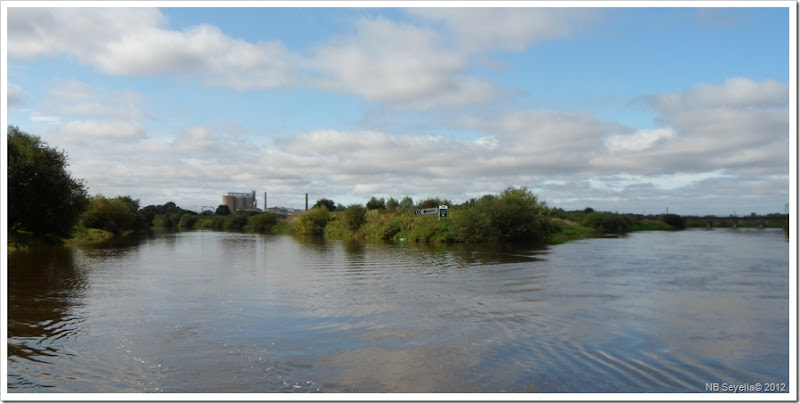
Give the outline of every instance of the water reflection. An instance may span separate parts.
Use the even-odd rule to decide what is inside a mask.
[[[72,251],[64,248],[37,248],[29,251],[13,252],[8,253],[8,353],[9,363],[24,363],[28,361],[47,363],[53,362],[54,357],[75,354],[69,347],[69,340],[81,334],[85,318],[78,308],[81,296],[87,284],[87,274],[76,265]],[[19,377],[9,368],[9,378]]]
[[[266,392],[316,391],[331,392],[689,392],[702,391],[705,381],[745,382],[760,379],[788,379],[788,248],[779,232],[719,231],[637,233],[625,238],[602,238],[549,247],[538,245],[420,245],[412,243],[372,243],[236,233],[198,232],[163,234],[134,246],[95,249],[59,250],[9,256],[9,386],[24,391],[57,391]]]

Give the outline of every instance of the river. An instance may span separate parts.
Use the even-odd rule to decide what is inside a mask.
[[[789,383],[789,245],[782,230],[716,229],[673,232],[639,232],[617,238],[587,239],[554,246],[446,245],[389,244],[299,239],[295,237],[201,231],[161,234],[128,245],[99,248],[57,248],[8,253],[8,392],[13,393],[52,392],[542,392],[705,392],[712,383]]]

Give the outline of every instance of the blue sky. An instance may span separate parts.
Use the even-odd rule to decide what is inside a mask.
[[[277,8],[273,7],[153,8],[159,2],[131,3],[134,8],[26,7],[26,3],[3,2],[7,10],[6,121],[68,152],[74,176],[86,179],[91,194],[130,195],[145,205],[172,201],[187,209],[218,205],[227,191],[269,192],[268,206],[302,207],[306,191],[312,201],[325,197],[342,204],[363,203],[372,196],[421,199],[437,196],[457,203],[511,186],[527,186],[552,206],[640,213],[733,214],[782,212],[789,199],[790,71],[790,17],[795,11],[793,2],[751,2],[748,7],[696,7],[701,3],[683,3],[688,7],[662,7],[672,2],[641,3],[638,7],[602,7],[603,2],[583,3],[593,7],[538,7],[541,3],[517,3],[524,7],[460,7],[406,8],[420,3],[398,2],[398,7]]]

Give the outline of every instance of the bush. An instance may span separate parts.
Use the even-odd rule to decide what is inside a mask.
[[[622,234],[632,231],[634,222],[628,216],[609,212],[601,212],[593,211],[585,215],[582,224],[593,228],[602,233],[611,234]]]
[[[224,220],[224,230],[233,231],[242,231],[248,223],[249,215],[240,213],[237,213],[232,215],[227,215]]]
[[[517,240],[545,240],[557,229],[551,222],[547,214],[549,210],[545,204],[538,201],[536,197],[525,187],[520,188],[508,188],[498,197],[483,197],[478,204],[478,208],[487,213],[489,217],[496,236],[501,239],[510,241]]]
[[[308,211],[299,218],[295,224],[295,231],[300,234],[305,235],[323,235],[325,231],[325,228],[329,219],[329,213],[327,209],[323,207],[317,207]]]
[[[127,231],[135,230],[137,225],[143,221],[138,212],[138,201],[134,201],[129,197],[119,197],[112,199],[107,199],[101,195],[97,195],[89,200],[89,205],[87,209],[84,213],[81,220],[84,227],[100,229],[108,231],[117,236]]]
[[[245,230],[261,233],[269,233],[272,228],[278,223],[278,217],[276,214],[265,212],[267,213],[261,213],[250,217],[246,226],[245,225]]]
[[[680,215],[674,214],[665,214],[658,216],[660,220],[669,225],[674,229],[681,230],[686,228],[686,219]]]
[[[453,211],[451,231],[455,240],[463,242],[478,242],[488,240],[494,236],[494,230],[490,218],[486,212],[473,206],[465,209]]]
[[[358,204],[353,204],[348,206],[345,210],[342,215],[346,228],[353,232],[357,232],[366,221],[366,209],[362,206]]]
[[[201,217],[198,214],[186,213],[180,217],[178,224],[178,228],[186,230],[193,229]]]

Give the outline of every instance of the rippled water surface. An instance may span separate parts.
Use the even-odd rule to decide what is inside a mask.
[[[9,254],[8,392],[703,392],[707,383],[789,382],[789,245],[782,231],[721,229],[712,231],[644,232],[618,238],[584,240],[551,247],[382,245],[353,242],[300,240],[291,237],[212,232],[191,232],[161,235],[130,246],[88,249],[53,249]]]

